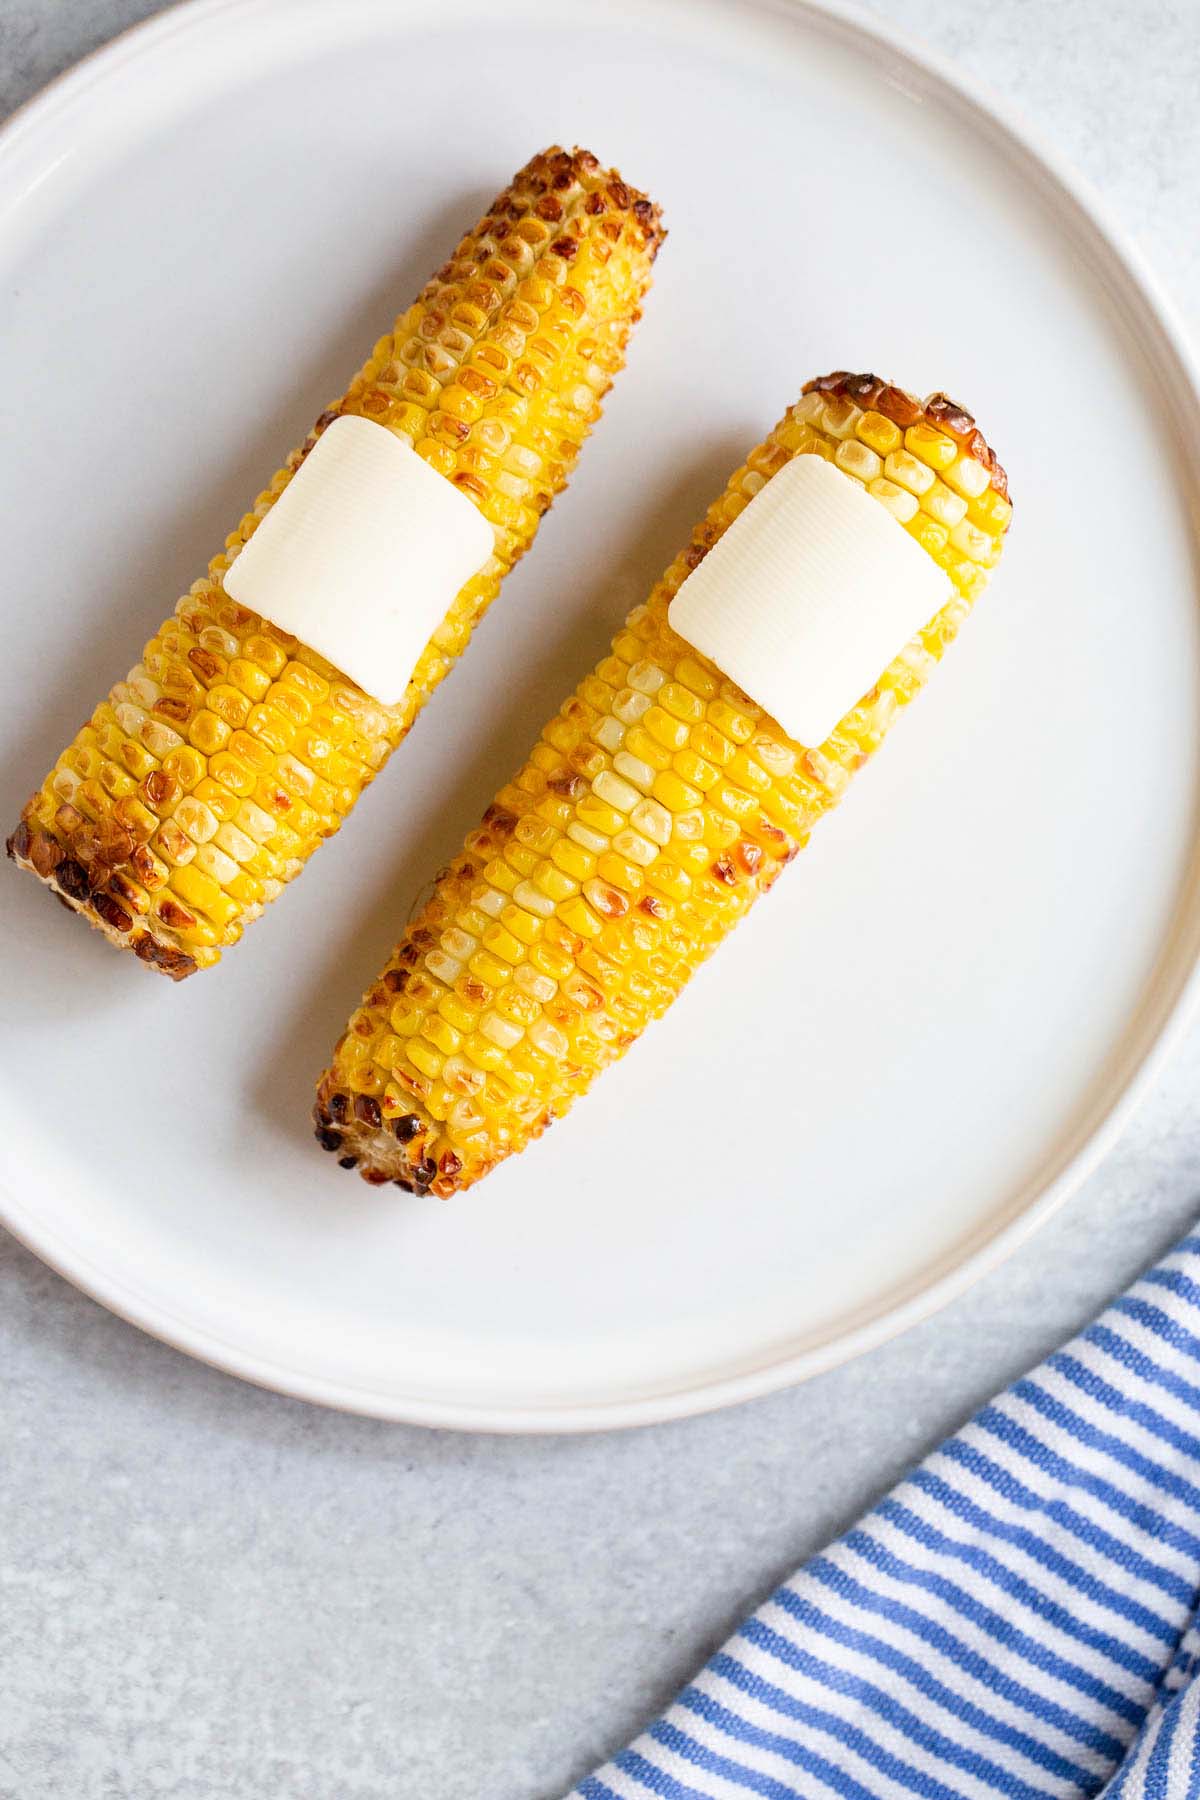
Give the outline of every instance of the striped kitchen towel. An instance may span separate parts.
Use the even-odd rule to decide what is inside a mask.
[[[1112,1305],[1092,1327],[985,1407],[834,1545],[813,1559],[752,1616],[639,1739],[575,1790],[575,1800],[902,1800],[1077,1800],[1183,1800],[1200,1796],[1200,1629],[1196,1617],[1200,1571],[1200,1230]]]

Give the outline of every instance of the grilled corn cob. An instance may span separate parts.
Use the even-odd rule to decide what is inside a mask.
[[[803,846],[816,820],[833,807],[952,640],[999,557],[1010,514],[1005,474],[968,414],[940,394],[923,403],[872,376],[839,373],[815,382],[739,469],[645,604],[635,608],[604,657],[545,728],[526,765],[498,795],[364,997],[319,1084],[315,1114],[318,1142],[370,1181],[443,1196],[468,1186],[544,1130],[670,1003],[693,972]],[[951,577],[953,595],[820,746],[799,744],[669,627],[666,610],[678,588],[758,490],[791,458],[815,452],[865,486]]]
[[[275,477],[143,652],[142,659],[95,710],[25,807],[8,852],[116,943],[175,979],[212,964],[340,824],[450,667],[567,477],[623,357],[663,234],[658,209],[585,151],[552,149],[532,159],[470,233]],[[378,705],[320,656],[227,596],[221,578],[327,425],[340,413],[363,415],[407,437],[428,463],[472,499],[495,530],[495,554],[459,594],[421,656],[401,702]]]

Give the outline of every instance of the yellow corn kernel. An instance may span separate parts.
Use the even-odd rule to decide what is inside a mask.
[[[585,848],[578,842],[570,838],[560,838],[550,851],[550,861],[565,875],[577,883],[587,879],[593,872],[595,865],[595,852]],[[565,893],[554,898],[566,898]]]
[[[908,428],[905,434],[905,447],[914,456],[929,467],[937,471],[945,470],[955,459],[958,453],[954,440],[927,424],[917,424]]]
[[[900,429],[894,422],[878,412],[867,410],[855,424],[855,435],[879,456],[884,457],[901,445],[903,435]]]
[[[645,713],[642,722],[641,730],[666,751],[672,752],[682,748],[688,743],[689,723],[675,718],[661,707],[653,704]],[[669,766],[669,757],[665,766]]]
[[[598,792],[581,797],[577,807],[578,818],[585,825],[607,838],[623,827],[626,815],[604,800]],[[640,796],[633,791],[631,805],[636,803]]]
[[[660,688],[656,696],[658,705],[671,716],[689,725],[699,722],[704,717],[704,704],[695,694],[678,682],[669,682]]]
[[[637,894],[643,886],[644,876],[642,869],[637,863],[611,850],[597,860],[596,875],[599,880],[631,894]]]
[[[414,1036],[409,1042],[407,1048],[407,1058],[422,1074],[431,1079],[435,1079],[440,1075],[445,1058],[420,1036]],[[427,1035],[428,1022],[421,1028]]]
[[[725,700],[717,700],[709,707],[709,720],[716,729],[736,744],[743,744],[751,738],[755,729],[754,720],[742,710]]]
[[[559,915],[570,930],[582,938],[590,938],[598,935],[601,928],[600,920],[579,895],[559,905]]]
[[[719,679],[707,668],[693,657],[684,657],[679,660],[674,669],[674,679],[688,689],[704,702],[715,697],[719,689]]]
[[[705,792],[715,783],[719,775],[718,769],[689,749],[677,754],[674,760],[675,771],[689,784]]]
[[[653,797],[659,801],[671,812],[676,813],[689,811],[699,806],[703,796],[700,789],[687,783],[675,771],[668,771],[658,776],[652,790]]]
[[[470,959],[469,967],[472,973],[482,981],[494,987],[501,986],[512,977],[511,962],[518,959],[513,958],[506,962],[489,950],[482,950]]]

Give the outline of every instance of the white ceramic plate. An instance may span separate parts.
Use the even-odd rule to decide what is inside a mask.
[[[1197,394],[1176,329],[1075,183],[949,75],[860,21],[807,6],[635,3],[443,0],[435,10],[386,0],[207,0],[131,34],[46,93],[0,143],[6,589],[0,626],[0,765],[5,820],[369,344],[527,153],[555,137],[585,143],[663,201],[672,234],[626,371],[573,484],[458,670],[344,832],[217,971],[174,988],[114,953],[12,870],[2,875],[0,1123],[8,1225],[72,1280],[147,1329],[223,1367],[298,1395],[388,1417],[475,1428],[564,1430],[660,1419],[773,1389],[864,1348],[957,1292],[1063,1198],[1111,1140],[1179,1017],[1199,951],[1194,888],[1200,779],[1200,594],[1184,489],[1200,490]],[[311,1085],[343,1020],[423,885],[748,447],[814,372],[871,366],[918,390],[943,386],[974,409],[1010,469],[1018,513],[1002,577],[921,703],[770,901],[573,1117],[467,1197],[445,1207],[369,1190],[315,1150],[307,1122]]]

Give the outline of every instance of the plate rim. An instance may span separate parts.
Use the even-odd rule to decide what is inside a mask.
[[[0,1169],[0,1223],[41,1261],[106,1309],[160,1341],[220,1371],[287,1397],[390,1422],[483,1433],[561,1435],[655,1424],[708,1412],[789,1388],[879,1346],[942,1309],[1015,1252],[1072,1196],[1112,1150],[1200,1008],[1200,957],[1196,951],[1177,977],[1176,992],[1153,1035],[1099,1117],[1053,1179],[1033,1186],[1019,1211],[910,1292],[822,1343],[773,1357],[740,1374],[702,1374],[650,1395],[537,1406],[429,1400],[321,1375],[245,1349],[215,1331],[180,1317],[122,1275],[107,1271],[18,1195]],[[759,12],[809,21],[876,56],[895,57],[969,117],[1068,207],[1121,283],[1115,296],[1125,310],[1132,304],[1158,331],[1155,361],[1173,363],[1191,410],[1200,420],[1200,360],[1182,315],[1136,243],[1092,185],[1014,106],[938,51],[850,0],[752,0]],[[280,0],[177,0],[163,11],[124,30],[68,67],[14,111],[0,129],[0,158],[26,136],[50,125],[73,100],[159,44],[213,19],[278,5]],[[739,0],[708,0],[709,11],[732,11]],[[677,10],[676,0],[655,0],[664,11]]]

